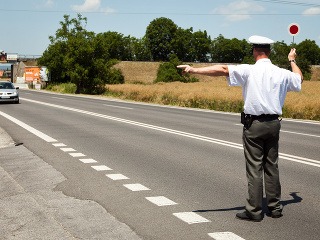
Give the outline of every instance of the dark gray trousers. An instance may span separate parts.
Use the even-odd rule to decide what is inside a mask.
[[[281,187],[279,178],[278,159],[279,136],[281,125],[279,120],[258,119],[260,120],[254,120],[249,129],[243,128],[243,139],[244,153],[246,161],[246,171],[248,183],[248,196],[245,208],[248,213],[254,217],[258,217],[262,215],[263,189],[263,185],[265,188],[265,192],[268,208],[270,212],[275,211],[282,211],[282,205],[280,204],[281,192]]]

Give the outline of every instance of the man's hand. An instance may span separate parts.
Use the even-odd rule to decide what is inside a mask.
[[[192,67],[188,65],[178,65],[177,68],[182,69],[183,73],[192,73],[193,71],[193,67]]]
[[[301,77],[301,84],[303,81],[303,75],[300,69],[297,65],[295,61],[291,61],[294,60],[295,60],[297,54],[296,53],[296,49],[294,48],[293,47],[288,55],[288,58],[291,63],[292,72],[299,74]]]
[[[288,55],[288,59],[289,61],[294,60],[295,60],[297,54],[296,53],[296,49],[294,48],[293,47]]]
[[[229,72],[228,67],[227,65],[215,64],[217,65],[213,65],[206,67],[197,67],[199,68],[188,66],[190,65],[178,65],[177,68],[182,69],[183,73],[201,74],[202,75],[217,77],[218,76],[224,76],[228,77],[229,76]]]

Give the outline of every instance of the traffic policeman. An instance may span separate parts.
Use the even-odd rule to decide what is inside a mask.
[[[226,76],[230,86],[241,86],[244,100],[244,110],[241,116],[241,121],[244,125],[243,130],[243,140],[244,154],[246,162],[246,173],[248,184],[248,195],[245,207],[245,211],[236,214],[236,218],[249,221],[261,221],[264,216],[262,211],[263,185],[265,188],[265,192],[269,211],[268,215],[274,218],[278,218],[282,216],[283,207],[280,201],[281,197],[281,186],[279,178],[279,170],[278,166],[279,152],[279,135],[281,126],[279,116],[282,115],[282,110],[287,92],[290,91],[300,91],[303,78],[302,73],[296,62],[296,49],[293,48],[288,55],[288,60],[291,66],[291,71],[274,65],[269,58],[271,47],[274,41],[266,37],[254,35],[249,38],[249,42],[252,46],[255,64],[225,65],[214,65],[207,67],[195,68],[188,65],[181,65],[176,66],[187,73],[201,74],[215,77],[218,76]]]

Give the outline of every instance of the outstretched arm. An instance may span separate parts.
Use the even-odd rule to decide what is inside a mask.
[[[207,67],[194,68],[194,67],[187,65],[180,65],[176,67],[183,70],[183,72],[188,73],[198,74],[210,76],[224,76],[228,77],[229,75],[228,65],[214,65]]]
[[[295,61],[296,55],[296,50],[297,49],[293,48],[288,55],[288,59],[290,62],[292,70],[292,72],[297,73],[301,76],[301,84],[303,81],[303,75],[300,69],[297,65]]]

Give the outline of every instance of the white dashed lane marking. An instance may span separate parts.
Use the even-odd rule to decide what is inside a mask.
[[[145,191],[150,190],[150,189],[140,184],[124,184],[123,186],[127,188],[132,191]]]
[[[174,213],[172,214],[181,220],[189,224],[202,223],[211,222],[211,221],[193,212],[182,212],[178,213]]]
[[[53,143],[52,145],[56,147],[65,147],[68,146],[63,143]]]
[[[122,174],[107,174],[106,176],[111,179],[114,180],[123,180],[130,179]]]
[[[80,161],[87,164],[90,163],[96,163],[97,161],[91,158],[87,159],[79,159]]]
[[[97,171],[108,171],[112,170],[112,169],[104,165],[101,165],[97,166],[90,166]]]
[[[208,235],[216,240],[246,240],[242,238],[235,234],[231,232],[217,232],[215,233],[209,233]]]
[[[87,156],[82,153],[68,153],[73,157],[82,157]]]
[[[67,152],[75,152],[76,150],[72,148],[60,148],[62,151]]]
[[[145,198],[154,204],[158,206],[167,206],[174,205],[178,204],[173,201],[163,196],[159,196],[155,197],[147,197]]]
[[[76,150],[72,148],[68,148],[66,144],[59,142],[55,139],[41,132],[18,120],[0,111],[0,115],[1,115],[14,122],[47,142],[51,142],[54,147],[60,147],[60,150],[67,153],[74,158],[79,157],[85,157],[86,155],[82,153],[76,152]],[[174,216],[185,222],[189,224],[202,223],[207,223],[211,221],[193,212],[181,212],[179,213],[173,213]],[[245,240],[232,232],[216,232],[214,233],[208,233],[208,235],[216,240]],[[154,204],[158,206],[167,206],[179,204],[163,196],[159,196],[155,197],[144,197],[149,201]],[[141,191],[145,191],[152,190],[139,183],[134,184],[123,184],[123,186],[130,190],[136,192]],[[124,180],[129,178],[121,174],[106,174],[107,177],[114,180]],[[95,166],[90,166],[97,171],[108,171],[113,170],[105,165],[99,165]],[[81,162],[86,164],[91,163],[97,163],[97,161],[88,157],[87,159],[79,159]],[[135,125],[140,125],[134,122],[129,122]],[[149,125],[146,126],[149,127]]]

